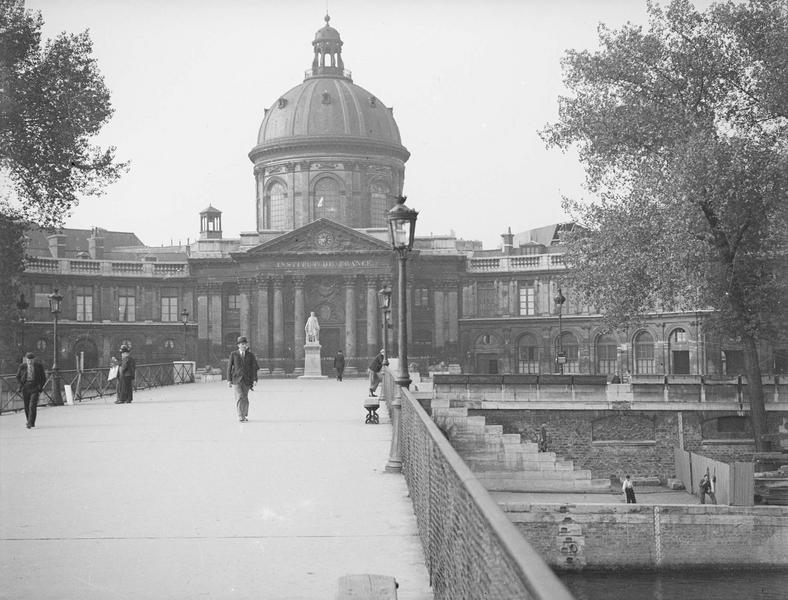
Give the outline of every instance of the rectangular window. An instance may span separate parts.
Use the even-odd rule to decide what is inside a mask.
[[[229,294],[227,297],[227,310],[240,310],[240,294]]]
[[[92,286],[81,286],[76,288],[75,294],[76,306],[76,321],[92,321],[93,319],[92,309],[93,291]]]
[[[480,283],[478,286],[478,306],[479,316],[495,316],[497,312],[497,292],[493,283]]]
[[[162,296],[161,301],[161,320],[164,322],[175,322],[179,320],[178,307],[178,298],[175,296]]]
[[[414,305],[418,307],[429,307],[430,304],[429,299],[429,290],[426,288],[415,288],[414,291]]]
[[[135,321],[135,296],[136,290],[132,287],[121,287],[118,291],[118,321],[132,322]]]
[[[34,295],[33,308],[50,308],[49,297],[54,291],[49,287],[40,285],[35,285]]]
[[[519,290],[519,301],[520,315],[535,315],[535,289],[532,284],[521,284]]]

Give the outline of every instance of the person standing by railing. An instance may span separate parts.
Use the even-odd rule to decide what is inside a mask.
[[[35,360],[35,356],[32,352],[28,352],[25,356],[25,360],[20,366],[17,372],[16,378],[19,383],[21,392],[23,399],[26,418],[26,425],[27,429],[34,428],[37,415],[37,408],[40,394],[46,382],[46,374],[43,366],[39,361]]]
[[[125,403],[131,403],[133,400],[133,386],[135,377],[136,363],[130,354],[130,348],[125,345],[120,348],[121,355],[121,359],[118,371],[118,383],[116,404]]]
[[[379,353],[375,357],[370,364],[368,368],[369,378],[369,397],[376,397],[375,392],[380,382],[380,372],[384,363],[385,356],[384,353],[384,349],[381,349]]]

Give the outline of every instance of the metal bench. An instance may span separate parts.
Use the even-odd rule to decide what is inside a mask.
[[[367,411],[366,419],[365,420],[365,424],[379,424],[379,416],[377,410],[380,405],[377,399],[378,398],[370,397],[369,398],[365,398],[364,407]]]
[[[396,600],[398,584],[394,577],[385,575],[367,574],[357,574],[353,575],[343,575],[338,581],[338,586],[335,600]]]

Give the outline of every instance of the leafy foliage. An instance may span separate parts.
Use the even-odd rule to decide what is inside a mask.
[[[63,33],[41,46],[42,17],[25,10],[22,0],[0,0],[0,169],[7,174],[20,201],[19,211],[22,217],[44,227],[60,226],[68,211],[78,203],[80,194],[97,194],[107,184],[115,180],[127,165],[115,163],[114,148],[102,149],[90,144],[90,140],[112,116],[109,94],[92,53],[92,44],[87,32],[74,35]],[[1,208],[8,209],[7,199]]]
[[[666,310],[713,309],[717,326],[743,342],[755,422],[763,417],[761,377],[756,342],[773,337],[788,323],[785,300],[788,295],[788,251],[788,4],[785,0],[751,0],[745,4],[719,3],[700,13],[686,0],[674,0],[665,8],[649,2],[649,29],[629,24],[619,30],[599,29],[599,51],[568,51],[563,61],[565,84],[573,95],[559,98],[559,121],[540,132],[549,147],[576,147],[586,168],[588,187],[599,199],[591,204],[567,199],[565,205],[580,225],[570,244],[569,260],[575,282],[590,303],[600,308],[613,326],[639,319],[646,313]]]

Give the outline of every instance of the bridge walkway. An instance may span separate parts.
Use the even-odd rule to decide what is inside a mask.
[[[166,599],[330,599],[340,576],[350,573],[392,574],[399,583],[399,600],[433,600],[411,503],[403,476],[384,473],[392,432],[384,407],[379,425],[365,425],[362,405],[367,383],[360,379],[338,382],[330,380],[263,380],[251,395],[249,422],[241,424],[236,417],[234,400],[226,382],[172,386],[137,392],[133,404],[119,406],[100,398],[72,406],[40,408],[35,429],[27,430],[23,413],[2,415],[0,424],[0,598],[48,600]]]

